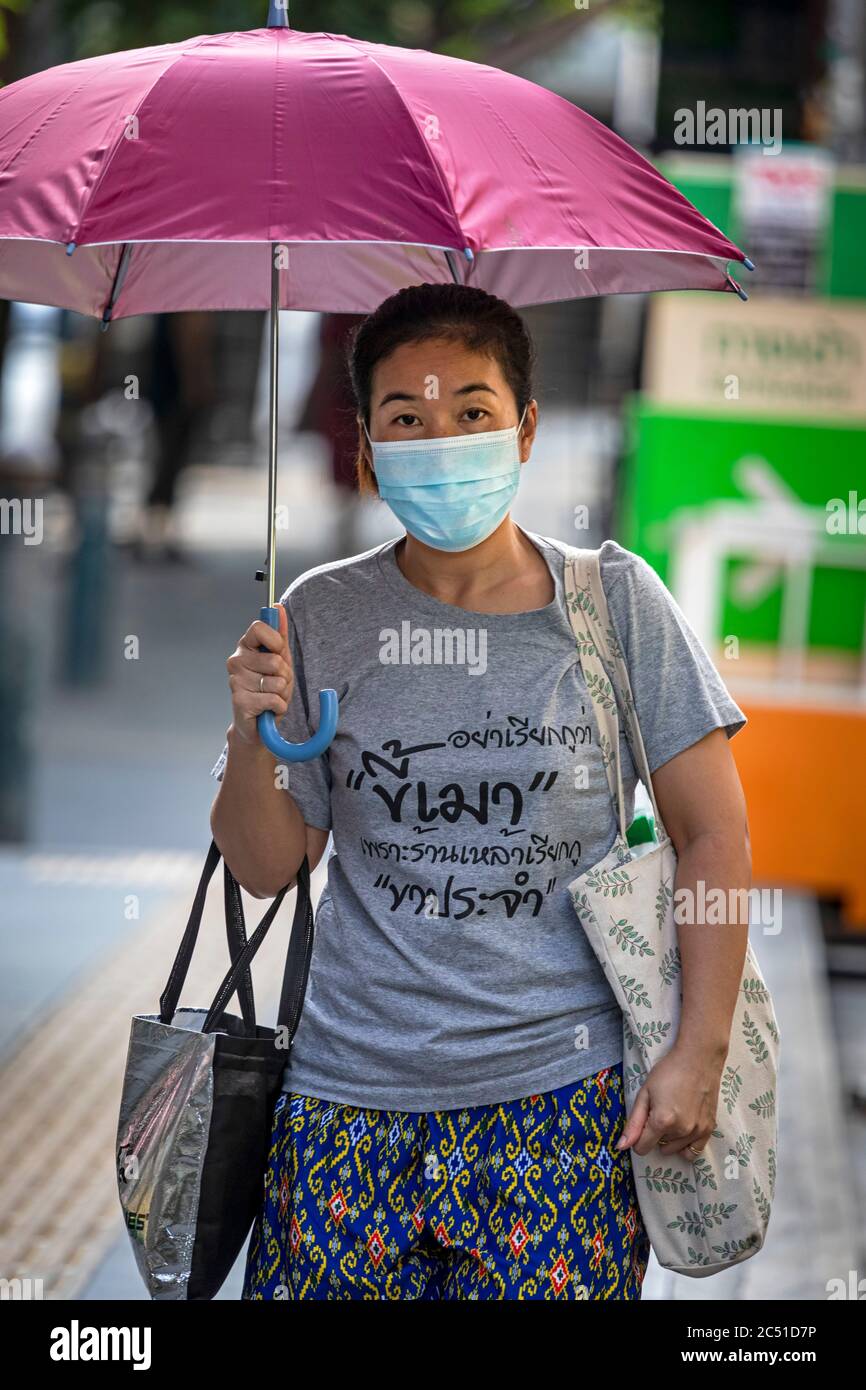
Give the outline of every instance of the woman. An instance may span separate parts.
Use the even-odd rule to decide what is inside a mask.
[[[718,934],[680,928],[685,993],[680,1032],[670,1051],[652,1070],[625,1125],[621,1013],[575,915],[566,885],[608,852],[618,828],[595,737],[577,738],[593,715],[563,600],[563,553],[556,542],[517,527],[509,512],[538,427],[530,340],[520,317],[503,301],[470,287],[420,284],[392,296],[360,325],[350,345],[350,368],[359,411],[359,485],[386,500],[407,532],[362,554],[307,570],[282,595],[288,625],[280,634],[255,621],[228,660],[233,717],[215,774],[223,779],[212,812],[213,835],[238,880],[256,897],[269,898],[294,877],[305,852],[314,868],[333,833],[305,1003],[275,1114],[263,1205],[250,1239],[243,1298],[638,1299],[648,1255],[630,1160],[665,1138],[667,1154],[695,1159],[712,1131],[747,929]],[[624,648],[661,814],[679,853],[678,886],[748,887],[750,866],[744,800],[727,740],[745,721],[663,584],[643,560],[609,540],[601,549],[602,576],[617,636]],[[279,770],[257,737],[256,716],[272,709],[287,739],[309,738],[319,689],[330,685],[340,697],[339,730],[325,757]],[[622,764],[631,809],[636,778],[625,743]]]

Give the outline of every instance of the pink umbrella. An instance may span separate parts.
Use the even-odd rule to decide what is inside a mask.
[[[277,314],[279,308],[366,313],[403,285],[453,281],[486,289],[518,306],[603,294],[680,289],[732,290],[746,297],[726,268],[731,259],[753,268],[745,255],[627,143],[580,109],[536,84],[492,67],[431,53],[288,29],[285,11],[272,0],[268,27],[111,54],[51,68],[0,90],[0,297],[65,307],[103,320],[145,313],[201,309],[270,309],[270,457],[267,561],[269,604],[261,616],[276,628],[275,565]],[[336,731],[337,695],[322,691],[318,732],[305,745],[282,740],[272,714],[259,717],[261,737],[279,758],[299,761],[323,753]]]

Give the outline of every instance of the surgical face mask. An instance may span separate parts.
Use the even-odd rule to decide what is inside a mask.
[[[403,441],[373,441],[364,425],[371,448],[379,494],[408,532],[431,547],[446,551],[462,551],[477,545],[495,530],[510,508],[518,487],[521,468],[518,437],[526,412],[525,408],[518,425],[500,430]]]

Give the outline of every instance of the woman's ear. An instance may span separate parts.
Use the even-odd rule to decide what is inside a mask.
[[[537,428],[538,412],[537,401],[533,397],[527,405],[523,426],[519,438],[520,462],[525,463],[529,459]]]

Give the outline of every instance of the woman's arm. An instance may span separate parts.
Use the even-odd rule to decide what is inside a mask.
[[[748,890],[751,886],[751,858],[745,798],[725,731],[716,730],[657,770],[652,779],[659,809],[678,856],[674,903],[680,902],[677,931],[683,970],[683,1003],[678,1042],[709,1054],[726,1055],[748,937],[748,914],[739,922],[736,908],[722,924],[696,922],[688,904],[700,905],[712,888],[721,888],[727,901],[738,905],[743,895],[729,895],[729,890]],[[703,897],[696,885],[704,883]]]
[[[295,674],[287,639],[287,614],[282,601],[279,606],[279,632],[258,619],[250,625],[227,662],[232,699],[233,722],[227,732],[227,755],[218,792],[211,811],[211,831],[224,859],[241,886],[257,898],[273,898],[286,884],[293,885],[305,852],[312,871],[326,848],[329,830],[306,825],[298,805],[276,774],[277,764],[258,736],[257,719],[264,710],[272,710],[277,717],[285,715],[295,688]]]
[[[744,795],[725,730],[718,728],[662,766],[652,776],[658,807],[678,855],[675,895],[678,939],[682,964],[683,1000],[680,1027],[673,1047],[652,1070],[636,1101],[619,1146],[634,1144],[636,1154],[647,1154],[663,1135],[672,1141],[665,1145],[666,1154],[684,1151],[689,1143],[702,1150],[715,1126],[715,1113],[748,937],[748,912],[723,912],[720,924],[701,922],[700,907],[712,889],[723,889],[726,903],[745,904],[751,883],[751,857]]]
[[[211,827],[214,838],[227,864],[242,887],[256,898],[273,898],[285,884],[294,884],[296,873],[306,852],[311,872],[318,864],[327,845],[329,830],[307,825],[290,793],[276,782],[274,757],[257,738],[253,743],[240,739],[232,726],[227,732],[228,754],[220,786],[211,811]]]

